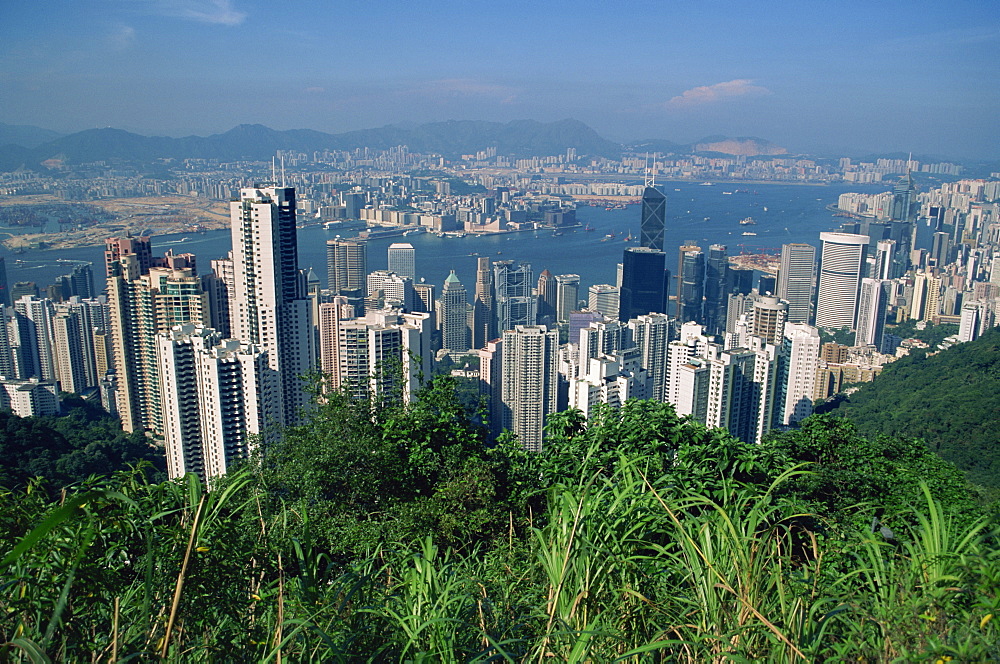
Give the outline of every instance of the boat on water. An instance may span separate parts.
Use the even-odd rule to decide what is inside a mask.
[[[732,195],[733,193],[734,192],[723,191],[722,194],[725,195]]]
[[[741,234],[744,236],[755,236],[758,234],[757,233],[749,231],[746,231]]]
[[[704,182],[700,183],[700,186],[714,186],[714,183],[710,182]]]
[[[589,232],[596,230],[596,229],[588,224],[584,227],[584,229],[582,230]]]
[[[747,217],[739,221],[739,224],[744,226],[749,225],[756,225],[757,222],[751,217]]]

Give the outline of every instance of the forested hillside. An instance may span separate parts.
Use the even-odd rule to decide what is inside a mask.
[[[936,354],[917,353],[890,364],[877,379],[835,404],[832,413],[850,419],[862,432],[924,439],[932,449],[967,473],[971,481],[993,488],[1000,487],[1000,329],[993,329],[976,341],[957,345]]]
[[[93,474],[105,474],[115,469],[121,469],[146,461],[146,471],[152,481],[166,480],[166,464],[162,449],[155,448],[141,432],[127,434],[121,430],[121,422],[97,406],[89,404],[79,397],[66,395],[63,403],[66,414],[61,416],[22,418],[7,411],[0,411],[0,488],[24,488],[33,478],[41,479],[36,487],[56,493],[65,485],[83,480]]]
[[[31,488],[4,492],[0,525],[0,661],[351,662],[484,662],[935,661],[984,661],[999,658],[1000,561],[994,520],[968,495],[963,476],[917,441],[861,436],[844,420],[819,416],[800,429],[752,446],[679,417],[664,403],[630,401],[621,410],[599,409],[588,421],[573,410],[551,418],[543,453],[527,454],[511,439],[490,448],[455,396],[451,380],[442,377],[415,404],[355,402],[335,395],[321,403],[309,424],[287,431],[279,444],[207,490],[192,475],[180,482],[152,482],[141,472],[128,471],[78,484],[54,499]]]

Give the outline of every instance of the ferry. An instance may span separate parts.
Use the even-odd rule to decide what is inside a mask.
[[[714,183],[710,182],[704,182],[700,183],[700,186],[714,186]]]
[[[756,225],[757,222],[751,217],[747,217],[739,221],[740,226],[741,225]]]
[[[758,233],[747,231],[746,231],[741,234],[744,236],[756,236],[757,234]]]

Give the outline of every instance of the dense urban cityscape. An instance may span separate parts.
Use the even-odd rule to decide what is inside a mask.
[[[412,399],[444,360],[461,380],[477,382],[493,437],[510,430],[527,449],[540,450],[547,416],[571,408],[588,415],[598,403],[619,407],[629,399],[652,399],[749,442],[760,442],[771,430],[793,426],[812,413],[814,405],[877,375],[885,365],[924,343],[892,334],[886,327],[906,321],[959,326],[949,343],[973,340],[997,323],[1000,179],[959,179],[959,165],[882,158],[868,162],[781,157],[638,155],[617,160],[578,157],[573,147],[556,156],[515,159],[488,149],[454,159],[413,153],[402,146],[385,151],[301,153],[278,150],[270,164],[184,160],[170,180],[145,178],[127,164],[53,165],[59,177],[23,170],[3,175],[7,225],[24,224],[4,242],[14,253],[59,242],[93,242],[115,213],[73,208],[73,201],[134,200],[117,237],[105,237],[105,265],[66,261],[71,272],[50,285],[17,280],[2,289],[5,321],[0,348],[4,406],[23,416],[57,413],[61,391],[89,396],[165,450],[172,478],[192,471],[206,479],[223,474],[256,444],[298,420],[309,406],[305,378],[320,370],[325,390],[341,388],[358,397]],[[671,214],[669,181],[701,180],[737,196],[767,182],[890,183],[891,191],[842,194],[831,209],[841,224],[810,243],[785,243],[773,255],[692,241],[676,248],[663,245]],[[512,258],[478,257],[468,288],[454,271],[442,284],[429,284],[416,273],[415,247],[405,238],[419,232],[454,238],[543,231],[554,236],[595,230],[576,219],[579,205],[633,210],[638,236],[629,231],[614,283],[590,283]],[[184,251],[184,238],[160,258],[155,250],[157,232],[196,233],[226,225],[232,230],[229,256],[200,256]],[[299,265],[296,232],[308,224],[327,228],[325,279]],[[204,210],[230,199],[228,219],[192,218],[186,208],[142,204],[166,195],[186,197]],[[370,241],[390,236],[385,269],[368,270]],[[933,188],[918,192],[913,172],[948,177]],[[762,150],[761,144],[732,142],[700,148]],[[753,216],[739,221],[742,236],[757,236]],[[58,233],[45,233],[54,215],[62,215]],[[5,271],[18,275],[18,258]]]

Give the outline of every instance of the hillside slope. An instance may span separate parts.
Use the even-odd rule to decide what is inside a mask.
[[[1000,487],[1000,329],[993,329],[977,341],[958,345],[931,356],[920,354],[902,359],[890,365],[874,382],[867,384],[834,407],[832,413],[852,419],[863,433],[922,438],[934,450],[968,474],[970,480],[986,486]]]

